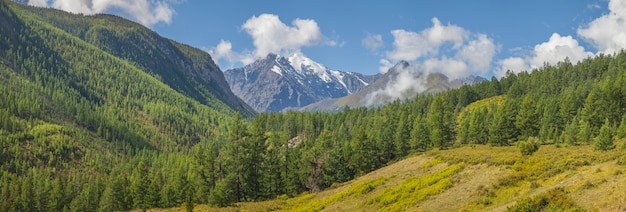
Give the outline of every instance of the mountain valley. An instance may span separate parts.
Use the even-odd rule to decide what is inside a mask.
[[[425,72],[416,65],[402,60],[384,74],[371,76],[329,69],[298,52],[290,55],[271,54],[241,68],[222,71],[214,61],[215,55],[162,36],[149,28],[117,16],[102,14],[87,15],[70,13],[61,10],[22,5],[31,1],[0,0],[0,211],[387,211],[617,211],[625,209],[626,135],[626,51],[609,54],[599,53],[572,63],[569,59],[490,79],[474,76],[456,79],[437,72]],[[295,23],[306,24],[312,21],[296,19]]]

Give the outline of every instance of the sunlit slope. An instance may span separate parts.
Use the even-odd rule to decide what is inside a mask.
[[[336,185],[327,190],[312,194],[305,193],[294,198],[280,197],[271,201],[252,203],[242,203],[226,208],[212,208],[204,205],[196,206],[193,211],[464,211],[505,211],[521,200],[527,201],[548,196],[547,202],[565,209],[580,208],[587,211],[613,211],[626,209],[626,190],[622,189],[626,182],[626,157],[623,150],[613,150],[605,152],[593,151],[590,145],[574,146],[557,148],[553,145],[544,145],[531,156],[522,156],[514,146],[502,147],[479,146],[468,146],[447,150],[432,151],[424,154],[413,156],[367,174],[349,182]],[[165,211],[177,211],[182,209],[174,208]]]

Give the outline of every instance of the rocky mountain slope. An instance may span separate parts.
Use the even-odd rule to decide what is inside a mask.
[[[472,84],[480,82],[486,79],[481,77],[473,76],[449,81],[448,77],[440,73],[424,73],[418,70],[405,61],[401,61],[390,69],[383,75],[377,78],[364,88],[357,92],[344,97],[327,99],[302,107],[301,110],[306,111],[334,111],[339,110],[345,106],[353,107],[363,107],[378,106],[398,99],[402,100],[412,98],[419,93],[435,93],[447,90],[453,88],[457,88],[465,84]]]
[[[368,76],[357,73],[332,70],[306,57],[300,53],[296,53],[289,56],[282,56],[274,54],[270,54],[266,57],[244,67],[227,70],[224,74],[233,92],[258,111],[281,111],[287,109],[295,109],[328,98],[339,98],[358,91],[369,84],[376,76]]]

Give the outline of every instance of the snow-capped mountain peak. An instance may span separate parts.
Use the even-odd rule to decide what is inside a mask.
[[[366,86],[374,77],[355,73],[332,70],[298,52],[287,56],[272,54],[242,68],[227,70],[225,76],[230,85],[232,90],[241,98],[258,111],[278,111],[288,108],[297,108],[327,98],[338,98],[355,92]]]
[[[294,69],[300,72],[311,72],[319,74],[321,73],[325,73],[327,69],[324,65],[318,63],[305,56],[301,53],[297,52],[288,57],[287,58],[290,63]]]
[[[316,62],[299,52],[296,52],[286,58],[295,71],[300,74],[307,75],[316,75],[325,82],[329,82],[333,81],[330,75],[328,68],[321,64]]]

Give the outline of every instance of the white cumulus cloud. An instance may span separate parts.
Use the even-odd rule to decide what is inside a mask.
[[[507,71],[511,71],[515,73],[518,73],[524,70],[529,70],[530,68],[529,64],[528,63],[524,58],[518,57],[510,57],[502,60],[500,60],[496,63],[500,66],[499,67],[498,69],[494,70],[494,74],[496,77],[500,77],[505,76]]]
[[[499,46],[485,34],[475,33],[458,26],[450,24],[442,24],[438,18],[432,18],[432,26],[417,32],[401,29],[390,31],[394,38],[392,51],[386,51],[386,57],[379,60],[381,73],[386,73],[402,60],[412,64],[404,68],[392,69],[398,72],[389,75],[395,77],[386,86],[374,92],[366,97],[366,104],[370,105],[383,100],[389,100],[411,98],[417,93],[425,91],[427,87],[426,83],[428,75],[435,72],[444,74],[451,80],[462,78],[474,74],[481,75],[486,74],[491,70],[493,58],[499,50]]]
[[[505,75],[507,70],[509,70],[515,73],[525,70],[542,67],[546,62],[553,65],[567,58],[568,58],[570,62],[575,63],[593,55],[591,52],[585,51],[584,47],[580,46],[577,40],[570,36],[562,36],[557,33],[553,33],[548,41],[536,45],[530,56],[522,58],[523,57],[511,57],[498,61],[500,68],[494,71],[494,75],[501,77]]]
[[[456,79],[470,75],[468,73],[469,68],[467,62],[453,58],[449,58],[444,56],[441,58],[430,58],[424,61],[421,65],[423,68],[423,70],[429,73],[432,72],[437,72],[442,73],[452,79]]]
[[[562,36],[557,33],[553,33],[548,41],[536,45],[533,50],[525,57],[510,57],[497,62],[499,67],[494,70],[494,75],[498,77],[504,76],[507,70],[517,73],[523,70],[528,70],[541,67],[546,63],[555,64],[567,58],[573,63],[580,61],[588,57],[592,57],[596,54],[586,51],[573,36]],[[589,23],[583,26],[578,27],[577,31],[577,35],[596,49],[598,53],[612,54],[626,48],[626,1],[620,0],[610,0],[608,4],[609,13],[603,15],[593,20]],[[601,8],[601,6],[596,4],[590,4],[587,8],[594,9]]]
[[[51,2],[44,0],[28,0],[29,5],[44,7],[50,7],[74,13],[79,13],[87,15],[91,15],[105,12],[111,9],[118,9],[123,12],[125,16],[135,20],[145,26],[150,27],[157,23],[163,22],[167,24],[171,23],[172,19],[175,14],[174,10],[171,6],[172,1],[134,0],[52,0]]]
[[[495,56],[499,48],[492,39],[483,34],[478,34],[474,40],[471,40],[466,44],[461,47],[457,54],[457,58],[467,64],[469,68],[464,71],[467,73],[461,73],[462,76],[466,76],[472,72],[483,74],[485,74],[490,70],[493,57]]]
[[[622,0],[610,0],[608,7],[610,12],[590,22],[587,26],[579,27],[577,31],[578,35],[593,45],[597,49],[599,53],[606,53],[608,54],[615,53],[626,47],[626,1]]]
[[[460,47],[465,39],[469,36],[469,32],[462,28],[454,25],[442,25],[440,21],[436,18],[432,19],[433,26],[420,32],[414,32],[401,29],[390,31],[394,38],[393,47],[394,45],[394,50],[387,53],[387,57],[392,60],[402,60],[411,61],[421,57],[437,54],[441,45],[448,43],[452,43],[454,48]]]
[[[383,39],[382,41],[382,36],[379,34],[368,34],[366,37],[361,40],[362,45],[369,50],[373,52],[377,51],[380,48],[384,46]]]
[[[283,54],[285,55],[300,52],[302,47],[323,45],[330,46],[343,46],[345,42],[328,39],[322,34],[317,22],[311,19],[296,19],[292,21],[292,25],[290,26],[282,22],[277,15],[271,14],[260,14],[262,15],[250,17],[241,27],[253,40],[254,50],[244,50],[240,53],[232,51],[232,43],[229,41],[221,40],[218,45],[207,50],[212,56],[218,65],[220,60],[225,60],[232,66],[237,63],[246,65],[252,63],[255,59],[265,57],[270,53]]]
[[[390,67],[389,63],[396,63],[402,60],[408,61],[428,72],[438,72],[446,74],[450,79],[456,79],[474,74],[483,75],[490,71],[493,58],[498,51],[499,46],[495,44],[493,40],[484,34],[474,33],[461,27],[450,24],[442,24],[439,19],[433,18],[431,27],[422,30],[418,32],[409,31],[402,29],[390,31],[394,38],[392,50],[387,52],[385,59],[381,60],[381,70]]]
[[[570,61],[574,63],[582,60],[594,54],[585,51],[584,47],[580,46],[577,41],[571,36],[561,36],[557,33],[553,33],[549,40],[546,42],[536,45],[534,49],[534,56],[531,61],[531,66],[534,68],[541,67],[546,62],[551,64],[555,64],[563,60],[567,57]]]
[[[241,54],[233,51],[232,48],[232,43],[229,41],[221,40],[219,44],[214,48],[213,48],[208,51],[212,56],[213,59],[216,64],[218,64],[218,61],[224,59],[228,61],[231,65],[235,63],[240,62],[246,64],[248,64],[254,62],[254,57],[250,54]]]
[[[259,16],[254,16],[246,21],[241,27],[252,37],[254,45],[256,49],[254,53],[256,57],[264,57],[269,53],[281,53],[298,51],[302,47],[323,44],[324,37],[315,21],[310,19],[296,19],[292,21],[292,26],[288,26],[281,21],[277,15],[271,14],[263,14]]]

